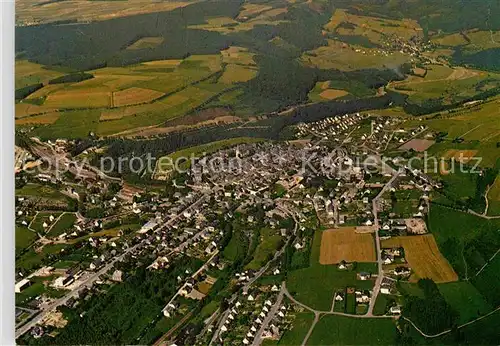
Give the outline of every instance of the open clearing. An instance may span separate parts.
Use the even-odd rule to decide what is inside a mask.
[[[138,104],[143,103],[150,102],[164,95],[164,93],[158,91],[147,89],[133,87],[120,91],[112,93],[113,99],[113,106],[118,107]]]
[[[111,104],[111,92],[101,92],[90,89],[88,90],[80,90],[68,91],[64,90],[53,93],[48,96],[44,104],[47,106],[55,108],[88,108],[109,107]]]
[[[373,235],[368,233],[356,233],[354,228],[346,227],[347,228],[334,229],[323,232],[321,240],[321,248],[319,262],[322,264],[335,264],[344,260],[348,262],[372,262],[376,261],[375,245]]]
[[[488,211],[488,215],[500,215],[500,175],[499,177],[498,175],[493,184],[488,192],[487,199],[488,197],[489,204]]]
[[[477,154],[478,150],[465,150],[449,149],[443,156],[443,158],[448,160],[453,158],[455,161],[464,163],[469,161]]]
[[[26,86],[35,84],[40,83],[45,83],[52,79],[62,76],[64,73],[52,70],[41,65],[25,60],[15,60],[15,88],[18,89]]]
[[[308,341],[307,345],[389,345],[394,344],[398,333],[395,325],[392,319],[367,319],[351,318],[343,316],[329,315],[324,315],[317,323]]]
[[[343,96],[348,95],[348,92],[344,91],[345,90],[333,89],[327,89],[318,94],[323,98],[329,100],[335,99]]]
[[[382,241],[382,248],[399,247],[403,247],[405,250],[406,260],[416,275],[412,275],[411,281],[417,281],[421,278],[431,278],[437,283],[441,283],[457,281],[458,277],[451,266],[441,253],[432,234],[425,234],[427,235],[409,236],[395,237]]]
[[[422,152],[426,150],[435,143],[435,141],[422,139],[413,139],[398,148],[401,150],[410,150],[412,149],[418,152]]]
[[[164,39],[163,37],[143,37],[132,44],[125,49],[130,50],[137,50],[142,49],[153,48],[163,43]]]

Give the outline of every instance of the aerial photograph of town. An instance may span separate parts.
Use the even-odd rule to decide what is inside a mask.
[[[500,345],[500,0],[15,0],[15,256],[15,342],[20,345],[208,345],[297,346],[310,345]]]

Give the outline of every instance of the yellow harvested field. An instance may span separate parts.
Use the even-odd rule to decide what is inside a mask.
[[[464,163],[470,161],[478,152],[478,150],[467,150],[449,149],[443,156],[444,159],[455,159],[455,161]]]
[[[44,104],[49,107],[60,108],[87,108],[110,107],[111,96],[111,92],[95,92],[91,90],[70,90],[72,91],[61,90],[47,96],[47,98]]]
[[[31,94],[26,98],[29,99],[35,99],[48,96],[51,93],[64,88],[64,84],[49,84]]]
[[[60,115],[58,112],[51,112],[45,114],[26,117],[18,119],[16,119],[15,124],[17,125],[21,125],[34,124],[32,125],[41,124],[53,124],[59,119]]]
[[[342,9],[336,9],[333,14],[330,20],[324,27],[326,30],[333,31],[337,28],[337,26],[348,19],[347,16],[346,11]]]
[[[356,233],[354,227],[344,227],[346,228],[333,229],[325,231],[322,234],[319,263],[324,264],[335,264],[344,260],[348,262],[376,262],[376,257],[375,244],[373,235],[370,233]]]
[[[250,65],[255,66],[256,64],[253,58],[256,54],[248,52],[248,49],[240,47],[235,46],[231,46],[227,49],[221,51],[222,59],[224,63],[232,64],[245,65]]]
[[[269,10],[273,8],[270,6],[258,4],[245,4],[240,12],[238,16],[238,19],[245,19],[246,17],[261,13]]]
[[[181,59],[172,59],[168,60],[159,60],[155,61],[143,62],[142,65],[159,67],[163,66],[170,67],[175,67],[181,64],[183,60]]]
[[[168,11],[187,6],[197,2],[196,0],[188,1],[158,1],[144,0],[122,1],[99,1],[99,2],[84,0],[61,1],[31,0],[16,0],[16,22],[23,23],[45,23],[62,20],[77,20],[83,22],[107,20],[120,17],[131,16],[141,14]]]
[[[348,95],[348,92],[338,89],[326,89],[320,93],[320,95],[322,98],[329,99],[329,100],[338,98],[343,96]]]
[[[427,234],[423,235],[411,236],[394,237],[387,240],[382,240],[382,248],[403,247],[405,251],[405,256],[406,260],[414,272],[410,280],[415,282],[422,278],[429,278],[433,280],[437,283],[441,283],[457,281],[458,277],[449,263],[440,252],[436,242],[432,234]]]
[[[143,37],[136,41],[125,49],[130,50],[137,50],[142,49],[153,48],[163,43],[164,39],[163,37]]]
[[[257,75],[258,69],[250,67],[243,66],[239,65],[231,64],[226,66],[225,70],[222,76],[220,77],[219,82],[226,83],[224,84],[229,84],[241,82],[245,82],[252,79]]]
[[[455,46],[464,45],[468,44],[468,43],[463,36],[459,33],[455,33],[437,38],[433,38],[432,41],[433,43],[444,46]]]
[[[164,95],[164,93],[158,91],[147,89],[133,87],[117,92],[113,92],[112,97],[112,105],[115,107],[127,106],[150,102]]]
[[[21,118],[51,112],[56,111],[56,109],[54,108],[47,107],[43,105],[38,105],[30,104],[25,102],[23,103],[19,103],[15,104],[15,117],[17,118]]]

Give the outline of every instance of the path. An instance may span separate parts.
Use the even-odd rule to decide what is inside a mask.
[[[180,327],[184,324],[184,322],[190,318],[192,314],[192,312],[190,312],[184,316],[178,323],[159,339],[155,342],[153,346],[157,346],[164,345],[168,344],[165,341]]]
[[[490,256],[490,258],[480,269],[475,275],[475,277],[479,275],[485,268],[485,267],[491,263],[491,262],[496,256],[500,251],[500,249],[499,248],[491,258]]]
[[[427,338],[433,338],[441,336],[451,332],[452,330],[453,329],[448,329],[444,331],[437,334],[430,335],[425,333],[418,328],[411,320],[403,316],[402,317],[403,319],[407,321],[423,336]],[[493,314],[500,310],[500,306],[495,309],[487,314],[479,317],[473,320],[458,326],[457,325],[457,329],[460,329],[476,322],[488,317]]]

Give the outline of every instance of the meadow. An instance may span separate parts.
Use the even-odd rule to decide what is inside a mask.
[[[496,214],[496,216],[500,215],[500,176],[497,176],[492,186],[491,186],[487,196],[489,204],[488,207],[488,215],[495,216]]]
[[[74,213],[65,213],[61,215],[61,216],[58,220],[51,228],[49,232],[48,236],[55,238],[62,234],[67,232],[71,230],[77,219]]]
[[[435,238],[440,250],[452,266],[457,274],[462,278],[470,278],[493,256],[500,246],[500,236],[497,231],[500,227],[500,220],[488,220],[462,211],[439,205],[431,204],[428,225],[429,229]]]
[[[28,247],[37,239],[37,235],[35,232],[31,231],[25,227],[16,225],[15,232],[15,247],[16,255],[20,253],[26,249]]]
[[[264,340],[263,345],[271,346],[271,345],[275,346],[278,345],[282,346],[295,345],[300,345],[307,333],[313,321],[314,317],[313,313],[307,312],[295,312],[293,315],[294,319],[290,328],[290,329],[285,330],[283,334],[279,340]]]
[[[488,303],[478,290],[469,282],[455,282],[438,285],[439,290],[446,301],[450,305],[459,312],[459,323],[462,324],[487,313],[492,310],[492,305]]]
[[[327,311],[331,306],[334,291],[344,289],[348,286],[363,289],[371,289],[373,286],[373,282],[368,280],[364,281],[357,280],[356,272],[366,271],[374,273],[378,270],[376,263],[357,263],[356,268],[351,271],[347,270],[339,270],[336,265],[323,265],[319,263],[321,248],[321,240],[323,232],[318,230],[315,233],[311,250],[310,261],[309,267],[295,270],[289,272],[286,281],[288,289],[295,299],[315,309]]]
[[[260,269],[267,262],[270,257],[274,256],[274,254],[279,248],[282,243],[282,238],[275,230],[265,228],[260,230],[260,236],[259,243],[256,249],[252,261],[245,268],[256,270]]]
[[[360,319],[331,315],[325,315],[320,318],[313,331],[308,341],[308,345],[386,345],[395,343],[397,336],[397,329],[392,319]]]

